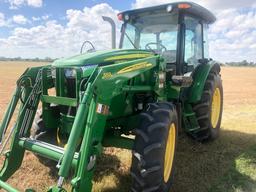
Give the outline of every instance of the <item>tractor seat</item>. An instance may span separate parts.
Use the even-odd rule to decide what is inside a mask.
[[[162,54],[162,57],[165,59],[167,72],[167,80],[169,80],[170,82],[172,75],[175,75],[176,73],[176,50],[166,50],[168,51],[164,51]]]
[[[176,61],[176,50],[166,50],[168,51],[165,51],[162,53],[162,57],[165,59],[166,63],[175,63]]]

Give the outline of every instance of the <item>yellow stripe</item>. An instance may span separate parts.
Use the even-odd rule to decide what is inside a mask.
[[[140,62],[142,63],[135,64],[124,68],[117,72],[117,74],[121,74],[137,70],[144,68],[146,68],[152,66],[152,63],[144,62]]]
[[[128,55],[122,55],[110,57],[105,59],[104,61],[121,60],[120,59],[122,60],[125,59],[143,58],[150,56],[152,54],[130,54]]]

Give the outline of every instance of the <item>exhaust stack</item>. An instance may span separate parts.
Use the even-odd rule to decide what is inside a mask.
[[[107,22],[111,25],[112,31],[112,49],[116,49],[116,25],[113,19],[109,17],[105,16],[102,16],[103,20]]]

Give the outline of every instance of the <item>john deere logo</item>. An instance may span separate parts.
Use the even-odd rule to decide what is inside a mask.
[[[136,64],[135,64],[131,66],[126,67],[117,72],[117,74],[121,74],[134,71],[141,69],[150,67],[151,65],[152,67],[152,63],[144,62]]]

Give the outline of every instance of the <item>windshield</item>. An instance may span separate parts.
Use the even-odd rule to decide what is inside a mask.
[[[159,14],[151,13],[146,14],[148,15],[137,16],[131,19],[123,25],[121,47],[123,49],[136,49],[149,50],[157,54],[161,54],[167,58],[170,63],[176,62],[177,37],[178,23],[178,14],[174,13],[157,13]]]

